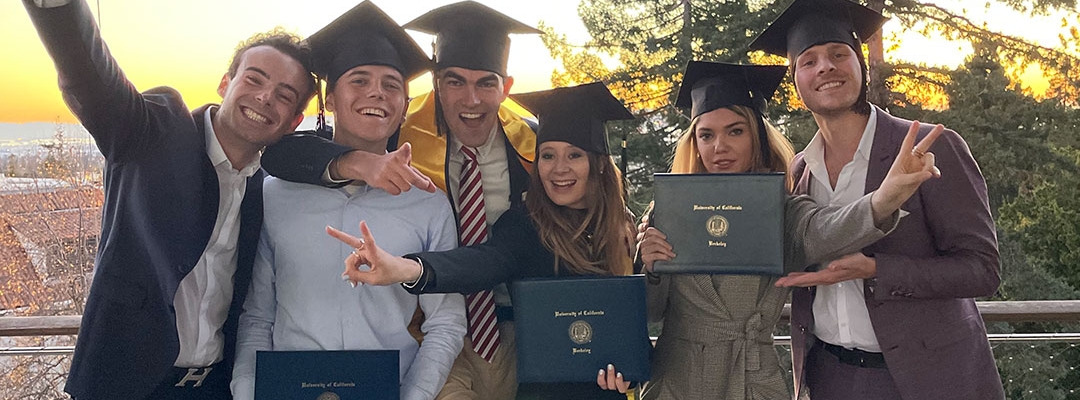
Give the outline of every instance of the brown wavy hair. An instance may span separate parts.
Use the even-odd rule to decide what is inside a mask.
[[[759,118],[756,112],[748,107],[735,105],[728,108],[748,121],[752,132],[749,132],[753,141],[752,159],[750,172],[787,172],[795,153],[792,145],[784,135],[766,120]],[[679,139],[675,148],[670,173],[708,173],[698,153],[695,138],[695,132],[699,118],[695,118],[687,130]],[[770,153],[770,165],[763,165],[759,134],[763,120]],[[785,179],[785,187],[790,192],[793,186],[792,178],[789,174]]]
[[[555,204],[545,191],[535,162],[531,173],[528,193],[525,204],[537,229],[541,243],[555,255],[553,268],[557,275],[561,266],[574,275],[598,275],[605,276],[628,275],[632,270],[632,262],[624,239],[630,234],[633,218],[626,206],[626,194],[619,171],[610,156],[586,151],[589,163],[588,185],[585,196],[586,209],[579,210]]]
[[[297,61],[308,73],[304,81],[309,85],[307,91],[301,91],[296,112],[302,113],[316,93],[317,81],[313,73],[313,63],[311,47],[299,36],[289,32],[279,26],[269,31],[257,33],[242,41],[235,49],[229,64],[227,72],[230,79],[236,76],[240,64],[246,52],[254,47],[269,46]]]

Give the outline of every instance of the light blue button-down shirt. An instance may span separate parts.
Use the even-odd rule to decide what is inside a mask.
[[[353,287],[341,279],[343,261],[353,249],[326,234],[324,230],[328,224],[359,237],[358,221],[366,221],[380,247],[393,255],[453,249],[457,242],[455,221],[445,194],[411,190],[396,196],[366,186],[332,189],[268,178],[264,184],[264,225],[253,271],[252,283],[239,324],[237,355],[231,387],[235,398],[241,400],[254,398],[255,352],[259,350],[317,350],[396,349],[400,351],[402,399],[433,399],[443,385],[455,358],[461,349],[466,327],[463,297],[457,294],[416,296],[408,293],[399,285]],[[421,329],[425,334],[422,346],[409,334],[407,328],[418,304],[426,317]]]

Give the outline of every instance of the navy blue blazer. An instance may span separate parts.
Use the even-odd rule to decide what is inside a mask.
[[[85,1],[49,9],[37,9],[30,0],[22,1],[58,70],[60,87],[67,104],[95,140],[106,161],[102,230],[95,265],[95,270],[65,391],[77,398],[110,399],[143,399],[170,371],[179,351],[173,299],[180,281],[195,267],[209,241],[218,211],[219,191],[217,175],[205,151],[205,106],[190,113],[175,89],[156,88],[140,94],[126,78],[102,41]],[[249,179],[242,205],[233,299],[225,327],[225,365],[231,370],[238,316],[248,287],[262,216],[262,172]]]

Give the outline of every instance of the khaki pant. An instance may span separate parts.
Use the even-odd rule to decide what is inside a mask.
[[[511,400],[515,398],[517,389],[516,372],[516,350],[513,326],[512,322],[499,322],[498,327],[500,334],[500,344],[490,363],[483,359],[473,350],[470,337],[466,335],[463,348],[453,365],[445,385],[435,400]]]

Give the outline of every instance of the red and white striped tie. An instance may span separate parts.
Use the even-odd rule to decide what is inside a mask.
[[[463,146],[461,150],[465,157],[462,166],[459,199],[459,213],[460,219],[459,232],[461,245],[465,246],[482,243],[487,239],[488,232],[485,214],[485,207],[480,172],[475,149]],[[490,363],[500,343],[494,299],[490,289],[466,296],[468,317],[468,332],[472,341],[474,351]]]

